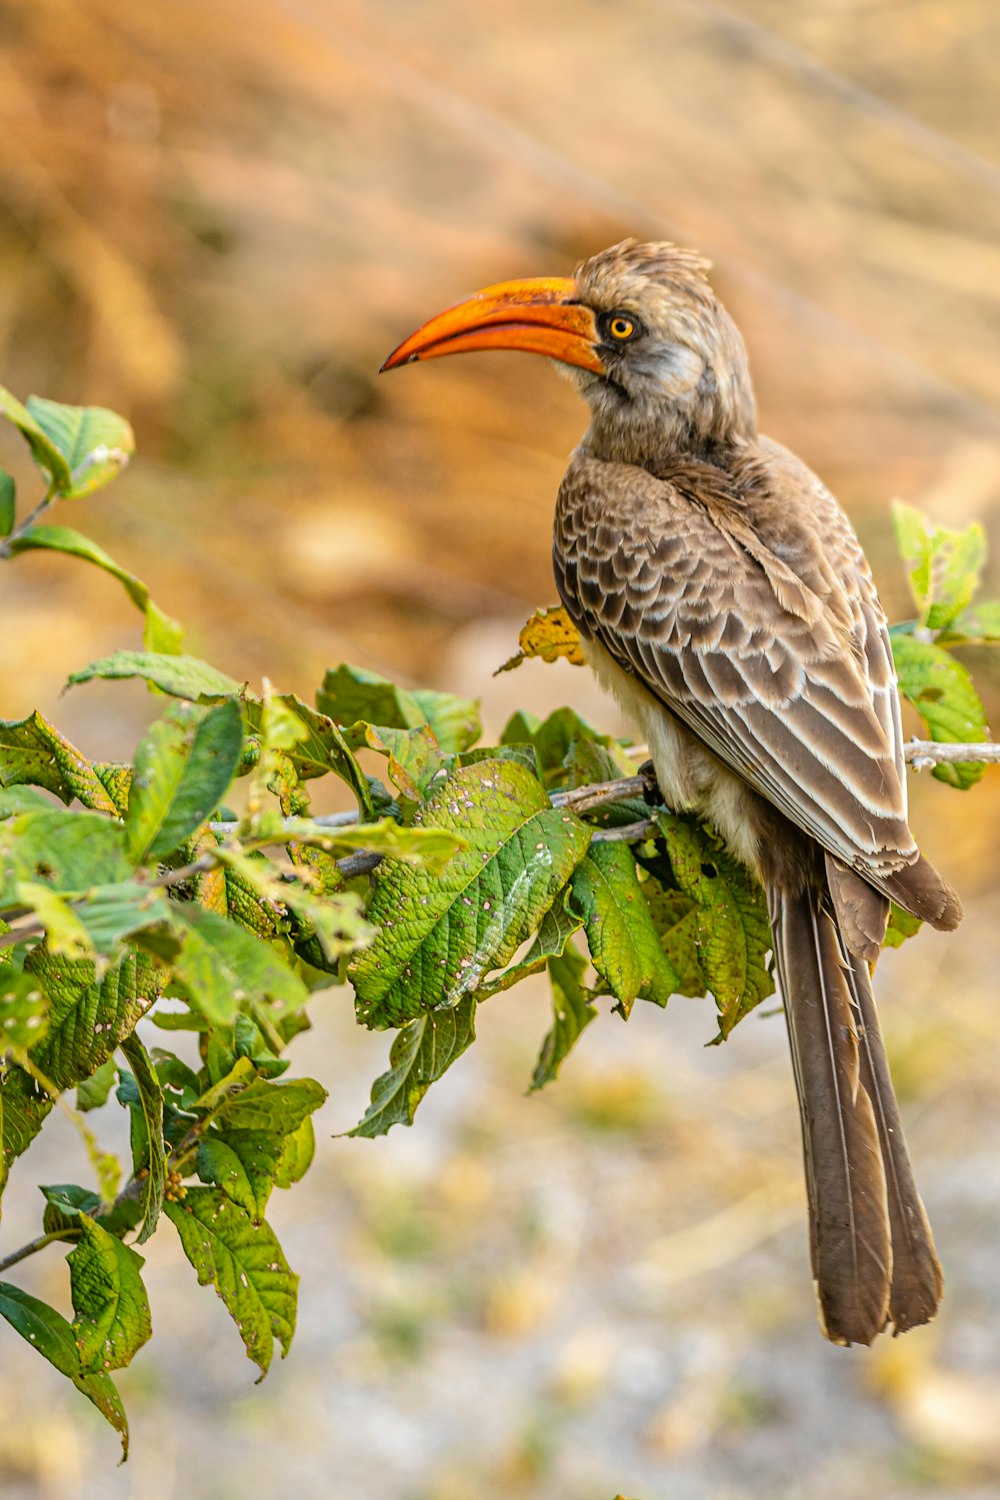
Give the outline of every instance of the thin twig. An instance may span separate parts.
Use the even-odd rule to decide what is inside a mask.
[[[641,797],[655,785],[652,779],[642,775],[637,775],[608,782],[588,784],[550,794],[552,805],[558,807],[569,807],[578,813],[612,802],[616,802],[637,796]]]
[[[628,824],[595,829],[591,835],[591,843],[610,842],[619,841],[629,843],[637,842],[648,837],[656,831],[658,825],[654,819],[649,818]]]
[[[1000,742],[962,743],[939,743],[914,739],[904,745],[904,759],[918,771],[936,764],[952,764],[969,762],[1000,763]]]
[[[7,538],[0,542],[0,558],[8,558],[13,555],[14,545],[30,531],[38,520],[61,496],[54,486],[54,481],[43,497],[32,510],[11,532]]]
[[[4,1271],[42,1249],[50,1243],[78,1236],[80,1230],[68,1229],[62,1229],[38,1237],[0,1260],[0,1272]]]

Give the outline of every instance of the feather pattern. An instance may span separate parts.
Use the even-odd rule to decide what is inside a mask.
[[[833,1342],[870,1344],[889,1318],[894,1251],[880,1138],[872,1100],[862,1076],[863,1024],[859,1005],[847,982],[835,924],[814,887],[794,897],[772,885],[768,894],[778,974],[786,1011],[801,1118],[809,1202],[811,1256],[824,1332]]]
[[[898,697],[886,623],[861,546],[833,498],[804,466],[778,445],[764,439],[729,452],[724,464],[688,458],[658,464],[656,472],[594,458],[583,444],[562,484],[556,515],[554,557],[559,594],[584,636],[599,643],[723,762],[850,871],[907,906],[907,872],[920,858],[908,824]],[[920,913],[947,927],[957,921],[958,904],[943,881],[936,896],[929,892]]]

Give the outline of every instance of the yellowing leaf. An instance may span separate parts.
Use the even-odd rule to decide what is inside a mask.
[[[563,658],[574,665],[584,665],[579,632],[562,605],[537,610],[519,631],[519,652],[503,664],[494,675],[514,669],[526,659],[535,657],[547,662]]]

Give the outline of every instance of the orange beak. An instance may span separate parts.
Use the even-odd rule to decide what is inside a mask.
[[[382,372],[410,362],[465,352],[492,349],[515,350],[540,354],[599,374],[605,370],[596,348],[599,340],[594,313],[579,302],[576,282],[570,278],[532,278],[501,283],[484,289],[427,322],[399,346],[382,365]]]

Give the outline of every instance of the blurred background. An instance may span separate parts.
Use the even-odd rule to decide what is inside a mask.
[[[582,672],[533,664],[494,681],[526,614],[555,595],[549,571],[550,506],[583,411],[545,363],[502,354],[375,376],[385,353],[426,317],[481,285],[515,275],[556,274],[624,235],[671,238],[704,249],[749,345],[765,430],[797,449],[833,487],[856,521],[892,617],[909,608],[887,514],[895,494],[951,525],[982,518],[1000,559],[1000,16],[990,0],[747,0],[724,7],[709,0],[351,0],[0,0],[0,380],[18,394],[112,405],[135,423],[140,455],[121,482],[55,517],[95,537],[189,627],[189,647],[235,675],[311,695],[325,667],[345,658],[409,682],[483,695],[488,734],[518,705],[544,711],[564,700],[608,726],[615,719]],[[116,1471],[114,1437],[57,1374],[2,1329],[0,1487],[11,1500],[196,1500],[289,1490],[306,1500],[612,1500],[755,1500],[836,1494],[846,1500],[995,1496],[1000,1480],[1000,1112],[996,1090],[1000,772],[966,796],[914,777],[914,822],[922,843],[963,892],[969,917],[958,937],[924,934],[880,966],[879,990],[913,1152],[949,1282],[939,1322],[870,1352],[826,1347],[816,1328],[809,1282],[797,1123],[781,1018],[756,1015],[715,1051],[710,1006],[688,1000],[592,1026],[554,1089],[522,1096],[548,1016],[544,984],[496,1000],[480,1014],[480,1043],[426,1099],[415,1127],[373,1144],[331,1138],[356,1121],[388,1043],[355,1030],[346,992],[321,995],[296,1064],[330,1088],[314,1171],[273,1214],[301,1284],[300,1329],[290,1357],[256,1390],[233,1326],[164,1230],[147,1249],[156,1338],[119,1382],[133,1423],[134,1458]],[[106,683],[58,697],[68,672],[139,637],[139,620],[112,579],[40,553],[1,570],[0,715],[40,708],[91,755],[129,754],[150,711],[142,692]],[[0,1241],[8,1250],[38,1232],[37,1182],[86,1173],[56,1121],[11,1178]],[[63,1257],[52,1249],[16,1278],[66,1307]],[[967,656],[998,722],[1000,671]],[[0,461],[29,480],[14,432],[1,432]]]

